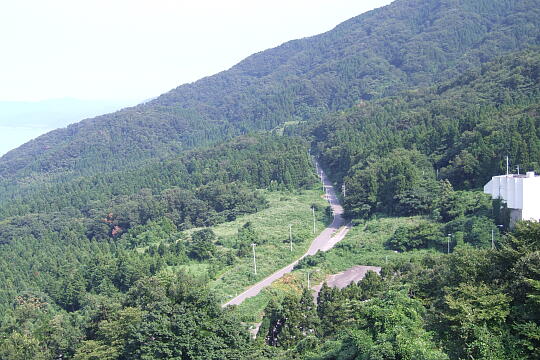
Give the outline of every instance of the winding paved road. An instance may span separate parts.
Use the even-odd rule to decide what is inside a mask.
[[[292,271],[294,267],[300,260],[309,255],[313,255],[319,251],[326,251],[330,249],[343,239],[351,227],[349,223],[343,227],[345,220],[342,215],[344,211],[339,201],[331,182],[321,169],[321,175],[326,193],[326,197],[330,204],[334,215],[333,222],[314,239],[308,250],[302,257],[250,287],[242,293],[237,296],[221,306],[223,307],[240,304],[246,299],[255,296],[263,289],[284,275]]]

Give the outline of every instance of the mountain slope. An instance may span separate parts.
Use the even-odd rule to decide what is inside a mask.
[[[0,101],[0,156],[20,145],[43,134],[83,119],[114,111],[135,103],[136,102],[130,101],[83,100],[66,98],[64,99],[52,99],[32,102],[6,101]]]
[[[540,43],[540,0],[519,1],[507,0],[486,1],[444,0],[398,0],[392,4],[354,18],[321,35],[289,42],[279,47],[253,55],[229,70],[193,83],[181,86],[145,104],[88,120],[51,132],[8,153],[0,159],[0,177],[5,182],[32,182],[38,179],[45,180],[61,175],[86,174],[129,167],[149,158],[165,158],[191,147],[224,139],[253,130],[271,129],[286,121],[316,119],[328,111],[347,108],[360,101],[393,94],[401,90],[451,78],[464,70],[475,66],[505,52]]]
[[[532,48],[525,51],[508,54],[474,71],[470,71],[451,81],[443,82],[430,87],[417,89],[368,103],[331,116],[307,131],[313,135],[319,157],[336,181],[343,182],[351,195],[346,198],[345,207],[349,214],[367,216],[376,211],[404,215],[425,213],[433,199],[438,198],[436,179],[445,179],[458,189],[480,188],[495,174],[505,173],[505,156],[510,158],[511,172],[540,171],[540,48]]]

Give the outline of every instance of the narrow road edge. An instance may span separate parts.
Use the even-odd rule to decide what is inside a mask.
[[[222,304],[222,308],[232,305],[238,305],[248,298],[256,296],[266,287],[270,285],[284,275],[292,271],[295,265],[301,260],[307,256],[316,254],[319,251],[327,251],[334,247],[340,241],[341,241],[352,227],[351,223],[345,224],[345,220],[342,216],[344,212],[331,182],[317,163],[317,168],[320,169],[320,176],[326,195],[325,195],[333,211],[333,222],[314,239],[306,253],[292,263],[277,271],[251,286],[243,292],[224,304]]]

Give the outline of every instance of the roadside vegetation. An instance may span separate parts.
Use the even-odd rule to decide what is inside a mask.
[[[402,226],[411,226],[430,221],[417,215],[416,217],[381,217],[358,222],[348,233],[343,240],[327,252],[319,252],[313,256],[309,256],[300,261],[292,272],[265,289],[256,297],[247,299],[236,308],[242,319],[248,322],[258,323],[264,315],[264,309],[270,301],[278,301],[288,294],[300,295],[303,289],[307,287],[307,277],[309,272],[311,287],[324,281],[326,277],[346,270],[355,265],[377,266],[382,267],[398,260],[416,258],[420,258],[428,253],[437,254],[437,250],[419,250],[401,253],[391,249],[387,245],[396,229]]]
[[[250,57],[229,70],[176,89],[149,102],[52,132],[3,156],[0,164],[0,360],[144,360],[167,359],[198,360],[399,360],[515,360],[540,358],[540,223],[524,221],[510,230],[505,206],[480,192],[491,176],[505,172],[505,156],[522,171],[540,171],[540,0],[402,0],[352,19],[321,35],[291,42]],[[222,309],[220,305],[247,287],[302,255],[314,236],[311,206],[316,208],[316,235],[329,221],[326,202],[321,198],[311,156],[315,156],[338,190],[345,187],[344,208],[355,227],[335,249],[303,259],[294,271],[239,307]],[[341,290],[323,287],[316,302],[306,289],[308,272],[313,284],[354,265],[381,265],[381,274],[370,273],[360,282]],[[252,340],[246,328],[262,322],[257,338]],[[252,269],[252,244],[256,244],[257,276]],[[289,247],[289,223],[292,227],[293,252]]]
[[[458,246],[451,254],[429,250],[414,251],[397,254],[382,264],[381,276],[371,273],[357,284],[353,284],[341,290],[323,286],[317,300],[317,307],[306,300],[305,278],[301,272],[296,272],[266,291],[267,300],[259,335],[260,339],[282,350],[277,358],[328,359],[351,359],[351,355],[369,359],[382,352],[389,356],[422,359],[472,358],[531,359],[538,357],[537,324],[538,314],[538,260],[540,224],[536,222],[523,222],[518,224],[514,233],[502,237],[498,243],[498,250],[484,249],[467,245]],[[340,251],[336,248],[327,253],[329,258]],[[326,264],[322,261],[320,269],[324,269]]]
[[[321,189],[307,189],[293,192],[286,192],[280,191],[263,193],[265,198],[268,202],[268,207],[256,213],[242,216],[233,221],[217,225],[211,228],[217,238],[218,251],[223,251],[222,256],[236,258],[233,263],[214,270],[211,264],[220,263],[220,259],[216,258],[210,262],[210,287],[216,291],[216,296],[224,302],[242,291],[249,285],[253,284],[294,261],[306,252],[311,242],[326,226],[332,220],[327,211],[328,203],[323,199]],[[256,244],[255,249],[257,264],[257,275],[254,274],[252,244]],[[293,245],[290,251],[289,228],[290,223]],[[315,233],[313,233],[313,217],[312,208],[315,208]],[[194,228],[185,233],[191,234],[201,229]],[[207,266],[205,262],[199,266]]]

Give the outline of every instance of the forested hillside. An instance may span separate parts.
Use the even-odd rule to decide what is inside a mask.
[[[347,209],[357,215],[368,215],[374,211],[385,210],[395,214],[413,212],[406,202],[415,202],[419,213],[428,208],[430,199],[436,198],[430,192],[436,179],[448,179],[454,187],[461,189],[480,188],[494,175],[505,172],[505,155],[510,157],[513,171],[518,164],[522,172],[540,169],[540,50],[535,48],[524,52],[513,53],[453,79],[430,87],[416,89],[380,100],[362,104],[345,112],[331,116],[311,131],[322,160],[338,181],[344,182],[351,195],[346,201]],[[400,176],[406,176],[405,182],[395,183]]]
[[[214,322],[207,331],[221,330],[214,351],[200,337],[200,348],[188,350],[203,360],[207,352],[217,359],[248,350],[247,335],[242,333],[241,328],[218,309],[214,295],[205,290],[205,281],[185,274],[172,274],[166,285],[162,283],[164,272],[182,264],[213,259],[217,269],[236,262],[236,250],[216,246],[216,237],[209,226],[233,220],[242,215],[257,212],[267,207],[266,197],[257,189],[298,189],[309,186],[315,181],[306,143],[298,139],[270,137],[245,137],[218,147],[191,152],[182,157],[128,173],[80,179],[41,190],[5,205],[0,227],[1,276],[0,311],[2,315],[0,343],[0,358],[15,359],[71,357],[87,330],[93,333],[81,353],[94,343],[97,328],[91,329],[89,321],[104,319],[102,311],[112,311],[124,321],[138,319],[143,322],[143,313],[133,308],[136,303],[148,310],[152,302],[132,287],[138,282],[148,290],[169,298],[173,307],[182,306],[185,321],[188,312],[200,322],[204,316]],[[130,290],[133,296],[124,312],[117,313],[118,307]],[[206,227],[187,236],[181,231],[194,227]],[[195,322],[186,328],[190,334],[197,326]],[[148,278],[159,274],[161,280]],[[103,351],[114,353],[114,347]],[[160,321],[156,321],[155,326],[164,326]],[[226,326],[235,326],[233,333]],[[166,353],[166,349],[155,350]]]
[[[23,183],[54,178],[64,174],[89,174],[129,167],[144,159],[169,157],[184,149],[259,129],[270,129],[289,120],[315,120],[328,111],[344,109],[363,101],[391,95],[408,88],[428,85],[434,81],[449,79],[509,51],[520,49],[539,42],[540,3],[536,0],[437,0],[399,0],[386,7],[355,17],[324,34],[287,43],[279,47],[253,55],[227,71],[175,89],[148,103],[92,119],[52,132],[26,144],[2,157],[0,161],[0,177],[3,181]]]
[[[186,191],[210,184],[248,183],[258,188],[294,188],[303,187],[314,181],[314,175],[310,173],[312,165],[307,155],[307,143],[300,139],[258,136],[248,136],[235,139],[225,144],[199,150],[190,151],[176,157],[161,161],[156,161],[136,169],[95,174],[91,176],[81,177],[65,182],[46,185],[29,190],[13,188],[11,197],[5,199],[0,210],[0,217],[30,213],[68,211],[82,212],[114,202],[115,198],[137,194],[143,189],[150,194],[157,194],[167,189],[175,187]]]
[[[433,360],[456,359],[537,359],[540,355],[539,350],[540,288],[539,253],[540,225],[536,223],[521,223],[513,235],[506,236],[497,251],[467,247],[461,248],[451,255],[430,254],[419,259],[403,259],[384,266],[380,276],[370,271],[362,281],[340,290],[323,286],[315,306],[308,291],[288,295],[281,300],[272,302],[267,306],[259,337],[277,350],[272,358],[281,359],[337,360],[368,359],[418,359]]]
[[[397,0],[392,5],[355,17],[323,35],[294,41],[252,56],[227,71],[175,89],[147,103],[51,132],[1,157],[0,161],[0,360],[261,359],[351,360],[536,359],[540,356],[540,224],[524,221],[511,231],[505,206],[478,190],[492,175],[502,172],[506,155],[523,171],[540,169],[540,0]],[[220,303],[298,257],[332,216],[315,174],[314,156],[342,192],[346,215],[354,226],[347,237],[329,252],[305,257],[288,277],[246,306],[221,309]],[[323,286],[315,302],[305,283],[305,274],[314,281],[353,265],[382,266],[381,275],[370,272],[360,283],[340,290]],[[262,322],[256,339],[249,338],[248,322]],[[251,264],[258,260],[258,274]]]

